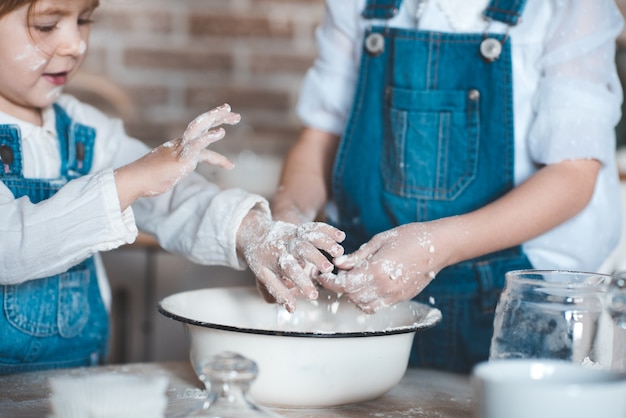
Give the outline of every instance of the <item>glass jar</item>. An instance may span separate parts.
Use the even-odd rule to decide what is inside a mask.
[[[496,308],[490,354],[490,359],[509,359],[526,358],[559,359],[599,368],[623,371],[626,321],[624,317],[625,310],[624,281],[606,274],[553,270],[519,270],[506,273],[505,286]]]

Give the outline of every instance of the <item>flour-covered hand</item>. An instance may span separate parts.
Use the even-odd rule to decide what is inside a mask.
[[[415,224],[404,225],[376,235],[354,253],[337,258],[333,261],[340,271],[336,274],[322,274],[317,280],[323,287],[344,295],[366,313],[373,313],[383,308],[412,298],[426,287],[440,269],[434,241],[428,224]]]
[[[237,236],[237,247],[256,277],[260,290],[269,295],[270,299],[283,306],[291,313],[296,309],[296,294],[299,293],[308,299],[316,299],[318,295],[317,289],[311,275],[309,267],[313,265],[322,273],[330,273],[334,267],[320,250],[325,251],[333,257],[340,257],[343,253],[343,247],[339,244],[346,236],[343,232],[325,223],[311,222],[299,226],[289,223],[273,220],[259,210],[253,208],[243,221]]]
[[[232,162],[222,155],[206,148],[210,144],[224,137],[225,133],[224,128],[212,129],[224,124],[233,125],[239,123],[241,117],[239,114],[231,112],[231,108],[227,103],[198,116],[188,125],[183,135],[181,142],[184,154],[192,154],[183,156],[192,160],[195,158],[196,162],[205,162],[211,164],[218,165],[224,168],[230,169],[234,166]]]
[[[217,165],[229,169],[234,166],[226,157],[206,148],[211,144],[225,137],[225,130],[219,126],[223,124],[237,124],[240,120],[240,114],[232,113],[230,106],[226,104],[198,116],[190,123],[181,138],[168,142],[158,147],[145,157],[144,163],[159,168],[151,173],[153,187],[147,191],[152,194],[159,194],[170,189],[180,180],[194,170],[199,162],[204,162]]]
[[[147,197],[159,195],[171,189],[179,181],[194,171],[199,161],[220,166],[229,170],[234,164],[224,156],[206,148],[211,144],[225,137],[225,130],[219,126],[225,124],[233,125],[240,121],[240,115],[232,112],[230,106],[226,104],[200,115],[189,124],[181,138],[169,141],[159,146],[141,158],[116,170],[116,181],[121,205],[123,209],[139,197]]]

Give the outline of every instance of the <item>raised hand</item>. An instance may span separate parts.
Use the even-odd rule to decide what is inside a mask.
[[[139,197],[147,197],[159,195],[171,189],[179,181],[194,171],[199,161],[220,166],[227,169],[234,167],[233,163],[224,156],[206,148],[211,144],[225,137],[225,130],[220,126],[224,124],[233,125],[239,122],[241,118],[239,114],[231,112],[230,106],[226,104],[198,116],[188,125],[182,137],[165,143],[156,148],[141,158],[116,170],[116,182],[122,210],[128,206]]]

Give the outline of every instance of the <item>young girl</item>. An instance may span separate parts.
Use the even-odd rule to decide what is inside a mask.
[[[618,243],[620,216],[614,128],[619,119],[622,91],[615,68],[615,40],[622,27],[622,18],[612,0],[326,0],[327,16],[317,33],[320,56],[304,81],[298,111],[307,127],[288,156],[273,211],[277,219],[297,222],[328,206],[331,221],[346,232],[345,250],[355,252],[334,262],[340,270],[338,276],[322,276],[323,285],[342,293],[368,313],[413,297],[441,308],[444,320],[437,326],[416,336],[411,364],[466,372],[488,356],[495,308],[506,271],[525,268],[597,270]]]
[[[183,254],[195,262],[244,268],[246,262],[266,289],[289,310],[295,309],[295,300],[289,289],[295,285],[307,298],[316,298],[316,288],[300,266],[314,264],[322,273],[333,269],[319,249],[339,256],[343,232],[324,224],[311,223],[301,227],[271,221],[266,200],[238,189],[221,190],[193,171],[199,161],[233,167],[226,158],[205,148],[224,136],[225,131],[217,126],[237,123],[240,118],[226,104],[200,116],[191,123],[181,138],[167,142],[151,151],[140,142],[127,136],[120,123],[71,97],[61,95],[61,90],[83,62],[87,48],[91,18],[98,0],[8,0],[0,3],[0,285],[0,373],[101,364],[106,355],[110,293],[98,253],[134,241],[138,228],[155,235],[164,249]]]

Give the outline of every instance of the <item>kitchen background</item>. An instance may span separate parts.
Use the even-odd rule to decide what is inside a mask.
[[[81,71],[72,82],[67,91],[124,121],[130,134],[154,146],[180,135],[189,121],[199,114],[226,102],[244,117],[239,125],[227,129],[227,138],[211,147],[229,156],[238,166],[231,172],[200,166],[202,174],[224,187],[240,187],[270,197],[277,184],[283,156],[297,136],[300,126],[294,111],[301,79],[316,55],[314,31],[323,14],[323,0],[102,0],[92,28],[90,53]],[[111,363],[182,360],[187,358],[187,345],[181,324],[157,313],[157,301],[171,294],[186,290],[216,286],[254,284],[254,279],[249,271],[236,271],[221,267],[199,266],[159,249],[149,237],[141,237],[138,242],[103,255],[113,290]],[[617,59],[622,78],[626,81],[626,34],[619,39]],[[626,145],[626,127],[618,126],[619,144]],[[626,0],[617,0],[618,5],[626,11]]]

